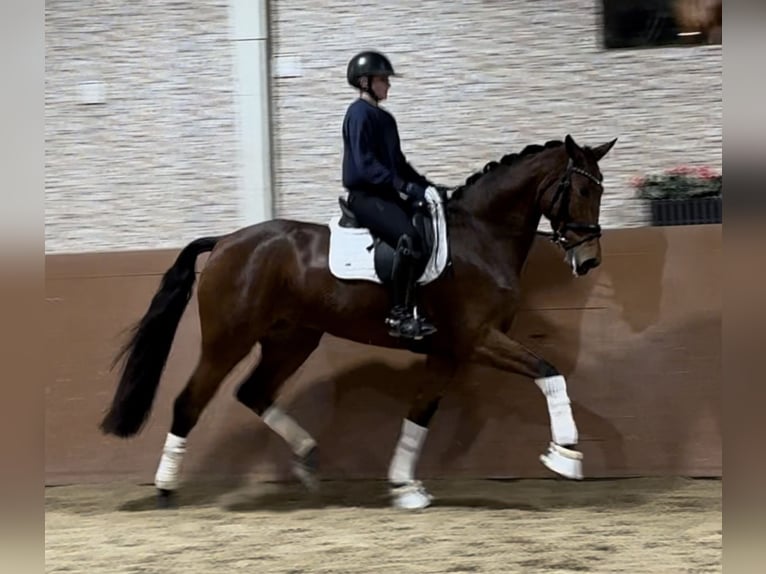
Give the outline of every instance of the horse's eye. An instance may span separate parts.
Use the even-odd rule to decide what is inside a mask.
[[[588,198],[590,194],[590,190],[587,188],[589,187],[583,187],[579,189],[579,194],[584,197]]]

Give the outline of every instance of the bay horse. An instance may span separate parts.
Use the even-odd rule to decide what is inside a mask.
[[[318,447],[314,438],[275,403],[279,388],[316,350],[324,333],[369,345],[408,350],[425,356],[431,389],[420,388],[404,420],[388,473],[391,503],[398,508],[425,508],[433,499],[415,475],[414,469],[431,420],[457,367],[469,363],[486,365],[533,379],[547,399],[552,438],[540,462],[556,473],[570,479],[582,479],[582,453],[577,450],[578,435],[564,378],[554,366],[507,335],[520,302],[520,276],[543,215],[551,222],[551,238],[561,248],[574,275],[581,276],[601,263],[599,219],[603,180],[598,163],[615,144],[616,139],[595,147],[580,147],[569,134],[564,140],[531,146],[490,163],[443,199],[451,264],[446,272],[420,289],[420,303],[439,331],[418,342],[390,337],[384,323],[389,299],[385,287],[370,282],[338,280],[328,268],[329,226],[286,219],[271,219],[222,236],[197,238],[182,249],[171,267],[166,271],[146,313],[136,325],[113,366],[126,357],[111,405],[100,424],[101,432],[125,438],[138,434],[147,420],[178,325],[194,289],[196,257],[211,252],[199,279],[197,292],[201,335],[201,354],[193,374],[174,402],[172,419],[155,477],[159,506],[168,506],[177,487],[188,436],[227,374],[260,342],[262,359],[237,387],[235,397],[289,444],[294,455],[293,470],[308,488],[317,488]]]

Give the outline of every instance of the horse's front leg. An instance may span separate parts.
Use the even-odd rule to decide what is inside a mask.
[[[433,499],[419,480],[415,479],[415,470],[428,430],[429,425],[440,403],[446,389],[456,372],[456,363],[451,359],[429,356],[426,363],[428,374],[428,378],[421,387],[402,424],[400,435],[389,467],[388,476],[393,507],[407,509],[420,509],[429,506]]]
[[[553,366],[533,353],[522,345],[496,330],[492,330],[477,347],[471,361],[533,378],[538,386],[546,397],[550,420],[552,439],[547,452],[540,457],[543,464],[551,470],[567,478],[574,479],[582,479],[582,454],[576,450],[578,432],[573,417],[565,379]]]

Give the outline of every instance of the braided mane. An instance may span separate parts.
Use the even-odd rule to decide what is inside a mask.
[[[480,170],[468,177],[464,184],[455,189],[451,195],[449,200],[459,200],[464,196],[466,189],[473,185],[486,174],[491,172],[501,165],[512,166],[522,160],[545,150],[562,146],[564,141],[556,140],[551,140],[542,145],[536,144],[532,144],[525,147],[521,152],[504,155],[499,161],[493,161],[489,162]]]

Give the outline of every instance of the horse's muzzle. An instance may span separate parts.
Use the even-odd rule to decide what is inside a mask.
[[[577,245],[567,250],[565,259],[571,268],[574,275],[578,277],[584,276],[591,270],[599,266],[601,262],[601,251],[599,239],[592,239]]]
[[[587,274],[591,269],[594,269],[600,265],[600,260],[596,258],[589,258],[584,261],[576,266],[575,272],[577,276],[583,276]]]

